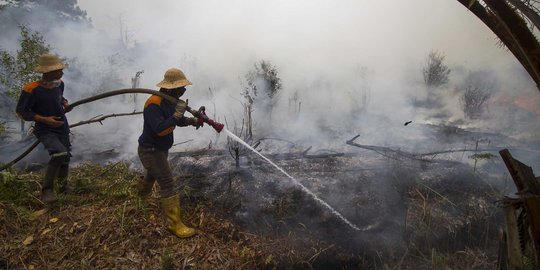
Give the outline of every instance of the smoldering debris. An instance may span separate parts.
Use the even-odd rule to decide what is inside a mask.
[[[308,232],[312,237],[335,244],[351,252],[368,256],[379,256],[384,253],[395,259],[410,251],[411,245],[417,249],[416,253],[429,252],[432,247],[450,252],[464,248],[483,248],[487,245],[494,245],[497,224],[500,224],[500,214],[493,204],[499,194],[497,185],[487,182],[481,177],[484,173],[474,171],[472,166],[459,162],[438,162],[427,167],[422,165],[423,161],[411,159],[396,160],[369,152],[353,155],[329,156],[318,158],[275,159],[278,165],[297,179],[310,190],[337,209],[348,219],[363,230],[354,231],[319,205],[286,178],[264,162],[248,162],[257,156],[247,156],[248,161],[239,168],[234,169],[234,159],[225,155],[210,155],[190,157],[180,153],[181,158],[172,153],[171,160],[182,181],[181,190],[189,190],[189,199],[194,200],[202,198],[211,199],[227,213],[242,227],[256,233],[266,235],[293,233],[301,234]]]
[[[412,265],[411,259],[431,254],[435,250],[443,254],[452,254],[463,250],[472,254],[486,256],[486,261],[494,262],[497,228],[501,223],[501,216],[494,203],[504,192],[505,175],[491,170],[503,166],[499,159],[493,158],[483,161],[476,166],[442,154],[436,162],[427,162],[402,155],[398,158],[391,158],[372,151],[358,150],[351,146],[348,151],[319,151],[296,142],[295,148],[285,148],[292,152],[279,153],[275,151],[270,140],[259,145],[279,166],[292,175],[312,192],[331,205],[362,230],[358,231],[353,230],[304,193],[287,178],[255,155],[245,154],[239,167],[235,167],[235,161],[226,149],[205,149],[170,153],[170,165],[178,176],[183,203],[190,207],[197,207],[202,201],[221,213],[233,224],[246,233],[277,239],[289,235],[327,244],[334,248],[321,252],[309,263],[315,268],[327,265],[340,266],[351,264],[357,265],[365,261],[394,264],[401,262]],[[118,153],[116,149],[102,145],[104,150],[95,152],[102,155],[99,159]],[[105,173],[108,178],[114,169],[113,164]],[[131,167],[139,163],[135,161],[122,166]],[[303,155],[307,152],[323,154]],[[380,256],[384,256],[384,261],[380,262]],[[487,270],[491,264],[486,263]]]

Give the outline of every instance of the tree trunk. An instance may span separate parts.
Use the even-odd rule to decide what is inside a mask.
[[[526,4],[521,0],[508,0],[508,2],[518,9],[518,10],[530,20],[537,29],[540,29],[540,15],[534,10],[529,6]]]
[[[457,0],[467,8],[488,26],[514,55],[526,70],[535,82],[540,92],[540,44],[531,31],[527,27],[525,22],[505,1],[495,0],[485,0],[486,8],[476,1],[466,0]]]

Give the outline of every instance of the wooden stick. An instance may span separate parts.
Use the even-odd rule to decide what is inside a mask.
[[[72,128],[83,125],[98,122],[100,122],[108,118],[113,117],[125,116],[141,114],[143,112],[133,112],[131,113],[127,113],[113,114],[107,115],[97,118],[79,122],[70,126],[70,128]],[[19,161],[31,152],[34,148],[38,146],[40,142],[36,141],[29,147],[20,155],[13,160],[8,163],[5,164],[0,167],[0,171],[2,171],[10,167]]]
[[[507,249],[508,269],[522,269],[523,265],[522,259],[523,255],[521,251],[520,244],[518,229],[517,220],[515,212],[515,209],[513,205],[510,205],[503,208],[506,221],[506,237]]]

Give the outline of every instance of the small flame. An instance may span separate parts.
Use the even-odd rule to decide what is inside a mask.
[[[500,96],[494,100],[495,103],[502,104],[507,104],[509,103],[523,109],[540,115],[540,93],[534,93],[532,94],[522,95],[517,97],[505,96],[506,95]]]
[[[532,95],[526,96],[522,96],[515,98],[511,103],[522,108],[540,115],[540,93],[533,96]]]

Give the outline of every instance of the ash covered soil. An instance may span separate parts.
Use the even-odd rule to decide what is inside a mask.
[[[298,155],[269,154],[272,160],[296,180],[291,179],[271,165],[254,154],[242,160],[239,168],[234,168],[234,162],[228,153],[190,156],[172,154],[171,162],[184,181],[180,188],[188,191],[186,200],[210,200],[233,220],[242,229],[261,235],[286,235],[292,232],[300,237],[308,237],[339,247],[344,253],[360,255],[354,263],[362,264],[366,260],[377,265],[399,265],[403,268],[408,264],[420,269],[423,263],[427,269],[433,266],[431,256],[434,250],[446,254],[462,253],[466,254],[483,253],[470,255],[476,258],[481,257],[480,269],[493,267],[496,257],[498,228],[502,223],[502,218],[495,203],[511,185],[505,171],[493,172],[492,167],[504,169],[504,164],[498,159],[488,160],[475,168],[469,164],[445,159],[434,159],[428,162],[408,159],[396,159],[368,151],[355,151],[338,156],[314,158],[302,158]],[[322,253],[313,262],[314,267],[338,267],[351,264],[351,257],[344,259],[332,253]],[[354,229],[330,210],[302,189],[299,184],[303,185],[320,199],[328,204],[359,229]]]
[[[443,267],[458,269],[493,269],[496,265],[499,227],[503,225],[501,211],[495,202],[514,189],[512,181],[496,151],[479,159],[470,158],[474,152],[459,152],[436,155],[423,160],[393,155],[393,151],[378,152],[347,146],[340,152],[325,150],[315,151],[315,155],[306,155],[306,149],[299,147],[284,152],[282,148],[268,145],[267,149],[281,149],[276,152],[262,152],[296,180],[290,179],[277,169],[254,154],[246,153],[240,158],[238,168],[227,150],[217,149],[170,153],[170,165],[178,177],[184,221],[201,232],[194,238],[183,240],[174,237],[163,228],[157,190],[149,200],[139,200],[131,187],[142,174],[137,161],[116,161],[101,165],[81,163],[72,169],[71,178],[77,185],[76,194],[61,196],[58,204],[45,208],[37,199],[41,172],[17,171],[2,174],[2,198],[0,202],[0,250],[0,266],[6,269],[70,269],[352,269],[431,269]],[[360,229],[354,229],[300,187],[299,183]],[[99,152],[100,159],[108,153]]]

